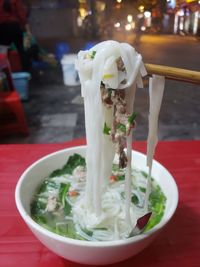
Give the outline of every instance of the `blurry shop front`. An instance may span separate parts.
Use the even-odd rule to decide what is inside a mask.
[[[179,5],[178,5],[175,13],[174,24],[174,32],[175,34],[188,35],[188,34],[193,35],[200,35],[200,1],[188,0],[186,1],[179,1]]]
[[[56,39],[65,40],[69,37],[77,35],[77,22],[76,24],[78,13],[78,8],[79,4],[78,0],[33,0],[29,1],[30,9],[30,13],[29,20],[31,25],[31,29],[37,39],[41,40],[43,39],[47,40],[51,40]]]

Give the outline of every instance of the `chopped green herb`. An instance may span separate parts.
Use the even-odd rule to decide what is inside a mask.
[[[125,175],[121,175],[117,176],[117,181],[121,181],[125,180]]]
[[[110,88],[106,89],[108,90],[108,96],[111,97],[112,93],[112,89]]]
[[[104,87],[105,85],[102,80],[101,82],[101,86]]]
[[[125,193],[123,192],[121,192],[121,198],[124,199],[125,199]]]
[[[137,115],[136,111],[135,113],[134,111],[131,116],[128,118],[128,121],[131,125],[133,123]]]
[[[90,56],[93,60],[96,54],[96,51],[91,51]]]
[[[82,231],[86,233],[88,236],[92,237],[93,233],[93,231],[86,229],[82,229]]]
[[[92,229],[96,230],[107,231],[108,229],[104,227],[97,227]]]
[[[134,193],[131,198],[131,202],[135,204],[136,206],[139,202],[139,199],[138,198]]]
[[[142,171],[141,170],[141,175],[142,173],[143,177],[147,178],[148,176],[148,174],[146,172]]]
[[[140,191],[144,193],[146,192],[146,188],[142,187],[139,187]]]
[[[103,133],[107,135],[109,135],[111,130],[111,128],[107,126],[106,122],[105,121],[104,126]]]
[[[120,171],[119,164],[113,164],[112,166],[112,170],[115,172],[119,172]]]
[[[119,130],[124,133],[126,133],[126,126],[124,124],[120,123],[118,123],[117,128]]]

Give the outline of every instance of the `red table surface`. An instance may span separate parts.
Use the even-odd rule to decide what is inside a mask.
[[[176,213],[170,222],[156,239],[150,246],[134,257],[124,262],[113,265],[119,267],[123,266],[150,267],[170,267],[175,266],[186,267],[200,267],[200,141],[172,141],[170,142],[159,142],[156,152],[155,158],[171,172],[177,183],[179,191],[179,204]],[[14,193],[16,184],[24,169],[36,160],[49,153],[72,146],[84,144],[84,140],[75,140],[64,144],[5,145],[0,145],[0,267],[47,267],[80,267],[80,264],[70,262],[56,255],[43,246],[33,235],[21,218],[15,206]],[[142,152],[146,151],[146,142],[134,142],[134,149]]]

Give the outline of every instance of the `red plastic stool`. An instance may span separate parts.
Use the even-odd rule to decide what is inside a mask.
[[[10,134],[14,132],[19,132],[25,135],[29,135],[29,131],[26,120],[25,115],[19,94],[17,92],[14,87],[12,78],[10,70],[10,66],[6,55],[4,54],[0,54],[0,71],[5,73],[7,79],[9,91],[4,92],[0,92],[0,112],[1,114],[2,112],[5,123],[1,124],[0,125],[0,135]],[[7,118],[12,114],[14,118],[15,119],[11,121],[7,121]],[[4,113],[6,111],[7,116],[5,118]]]

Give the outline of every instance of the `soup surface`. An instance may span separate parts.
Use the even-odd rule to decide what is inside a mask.
[[[59,235],[75,239],[93,241],[107,241],[127,238],[124,210],[125,202],[124,184],[125,176],[125,169],[121,169],[114,161],[112,168],[112,175],[107,180],[107,184],[105,187],[105,192],[102,193],[102,202],[101,202],[103,213],[107,216],[101,217],[100,222],[90,223],[95,220],[91,216],[91,222],[85,223],[83,214],[80,214],[78,208],[81,204],[85,191],[86,179],[86,163],[84,158],[78,154],[71,155],[66,164],[60,169],[54,171],[42,182],[34,196],[31,206],[31,216],[36,222],[45,228]],[[141,170],[136,169],[132,169],[131,176],[131,211],[132,217],[139,218],[144,214],[144,205],[147,180],[147,174]],[[149,209],[152,213],[151,217],[144,230],[145,232],[152,228],[159,223],[163,216],[165,208],[166,198],[158,184],[151,177],[152,190],[149,199]],[[77,223],[81,221],[77,216],[83,216],[83,224]]]

